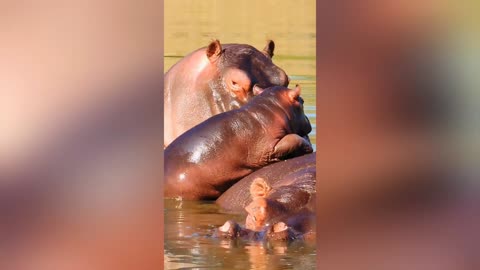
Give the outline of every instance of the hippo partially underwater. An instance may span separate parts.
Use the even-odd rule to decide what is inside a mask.
[[[247,215],[244,227],[232,221],[228,221],[218,229],[217,236],[224,238],[239,238],[251,240],[267,240],[271,239],[286,240],[292,240],[315,235],[316,173],[316,152],[298,157],[268,165],[244,178],[227,190],[216,202],[226,211],[238,213],[246,213]]]
[[[300,96],[301,91],[299,85],[294,89],[278,86],[266,89],[241,108],[219,114],[212,117],[184,133],[165,149],[165,180],[164,185],[166,198],[179,197],[184,199],[205,200],[217,199],[224,192],[239,180],[256,170],[275,162],[313,152],[312,146],[308,138],[308,134],[312,129],[310,123],[303,110],[303,100]]]

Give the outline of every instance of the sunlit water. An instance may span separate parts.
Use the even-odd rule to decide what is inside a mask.
[[[181,0],[165,0],[165,71],[187,54],[194,50],[207,45],[216,37],[222,43],[247,43],[261,50],[265,46],[267,38],[276,42],[274,63],[284,69],[290,78],[290,87],[300,84],[305,102],[304,109],[311,122],[313,129],[309,136],[316,149],[316,109],[315,46],[316,42],[315,21],[315,1],[258,1],[248,0],[244,1],[216,0],[195,1]],[[165,200],[165,269],[315,269],[315,243],[304,241],[295,241],[291,243],[260,243],[219,240],[211,237],[214,229],[222,225],[230,218],[244,224],[245,215],[232,215],[224,212],[213,202],[200,202]],[[265,10],[269,11],[270,16],[265,16]]]
[[[259,242],[245,241],[240,239],[234,240],[219,239],[212,237],[214,230],[224,224],[225,220],[232,219],[243,223],[245,219],[243,215],[224,214],[214,202],[178,201],[169,199],[165,201],[165,269],[314,269],[316,262],[316,251],[315,242],[298,240],[289,243],[283,242]]]

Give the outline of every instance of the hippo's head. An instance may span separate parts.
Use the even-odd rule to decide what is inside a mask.
[[[272,190],[271,186],[262,178],[256,178],[252,183],[250,187],[250,193],[252,198],[252,202],[247,206],[245,208],[248,214],[245,224],[246,228],[254,231],[258,231],[264,228],[267,224],[272,218],[281,216],[284,211],[281,205],[277,203],[273,200],[269,200],[267,197]]]
[[[301,89],[298,84],[294,89],[290,89],[286,92],[287,100],[294,105],[290,107],[291,109],[291,113],[292,119],[290,119],[290,125],[292,132],[301,136],[305,137],[311,132],[312,128],[308,118],[304,112],[304,100],[300,97]]]
[[[304,99],[300,96],[301,92],[301,89],[298,83],[294,89],[290,89],[286,87],[277,86],[271,87],[267,89],[260,89],[261,92],[266,92],[260,96],[262,96],[271,100],[275,104],[280,104],[277,107],[281,108],[280,112],[286,112],[288,120],[288,128],[288,133],[296,134],[302,137],[308,138],[308,133],[310,133],[312,129],[311,125],[308,118],[304,112]]]
[[[262,52],[249,45],[243,44],[225,44],[222,46],[218,40],[213,40],[206,49],[207,56],[211,63],[216,65],[221,77],[221,85],[234,100],[231,105],[231,109],[239,107],[247,102],[253,96],[261,93],[262,89],[273,86],[288,86],[289,82],[287,74],[280,68],[273,63],[272,60],[275,45],[273,41],[269,40]]]

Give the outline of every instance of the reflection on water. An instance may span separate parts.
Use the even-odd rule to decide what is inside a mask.
[[[305,101],[305,112],[309,118],[313,128],[310,138],[315,147],[316,114],[315,47],[315,0],[285,1],[268,0],[260,1],[204,0],[200,1],[182,0],[165,0],[165,27],[164,31],[165,41],[165,71],[184,56],[192,51],[209,44],[212,39],[217,38],[222,43],[244,43],[252,45],[258,49],[263,49],[268,38],[274,40],[276,45],[273,61],[290,76],[290,87],[300,83],[302,90],[302,96]],[[238,216],[222,213],[218,206],[211,202],[198,202],[165,200],[165,269],[315,269],[315,243],[297,241],[287,245],[286,243],[248,243],[241,241],[224,241],[209,237],[215,228],[222,225],[227,219],[233,219],[243,224],[246,216]]]
[[[241,222],[245,220],[244,216],[223,213],[215,203],[211,202],[179,201],[171,199],[165,199],[165,269],[274,269],[314,269],[316,261],[315,254],[315,242],[297,240],[291,243],[279,242],[256,243],[239,240],[230,240],[218,239],[211,237],[215,228],[221,226],[226,220],[231,219]]]

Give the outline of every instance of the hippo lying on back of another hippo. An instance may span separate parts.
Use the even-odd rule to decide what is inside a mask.
[[[287,74],[272,62],[275,45],[273,41],[268,41],[262,52],[249,45],[243,44],[222,44],[216,39],[209,46],[197,50],[188,55],[178,62],[165,74],[164,91],[164,125],[165,129],[164,140],[165,147],[181,134],[212,116],[223,112],[238,108],[245,104],[255,95],[261,92],[262,88],[267,88],[273,86],[288,86],[289,82]]]
[[[313,152],[313,150],[307,134],[311,131],[311,125],[303,110],[303,100],[300,96],[300,87],[289,89],[285,87],[277,86],[266,89],[247,104],[238,109],[216,115],[210,118],[181,135],[165,149],[165,198],[180,197],[187,199],[216,199],[231,186],[236,182],[254,171],[274,162]]]

